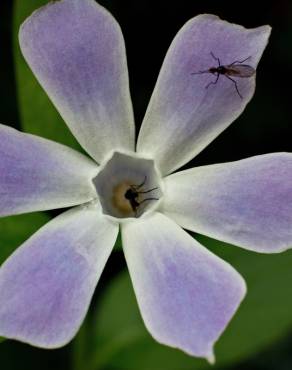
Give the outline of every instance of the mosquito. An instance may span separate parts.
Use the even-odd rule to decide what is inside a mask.
[[[220,59],[210,52],[211,56],[217,61],[218,65],[217,67],[212,67],[206,70],[201,71],[197,72],[191,73],[192,75],[210,73],[216,75],[216,80],[211,82],[206,85],[207,89],[210,85],[214,85],[218,82],[220,75],[224,75],[227,78],[233,82],[238,95],[241,99],[243,98],[238,89],[237,83],[234,79],[229,76],[232,76],[238,78],[247,78],[252,77],[255,73],[255,69],[251,66],[247,64],[242,64],[252,57],[250,56],[240,61],[235,61],[228,65],[221,65]]]
[[[143,187],[146,182],[147,178],[147,176],[146,175],[142,183],[138,185],[130,185],[130,188],[126,191],[124,195],[127,200],[129,201],[132,208],[133,212],[135,212],[135,217],[137,217],[137,211],[141,204],[147,201],[156,200],[160,200],[157,198],[153,197],[145,198],[140,202],[136,199],[138,198],[140,194],[146,194],[158,189],[157,187],[150,189],[146,191],[142,191],[138,190]]]

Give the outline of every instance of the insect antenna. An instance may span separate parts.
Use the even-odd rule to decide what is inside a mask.
[[[210,70],[208,69],[209,70],[205,70],[191,73],[191,75],[195,75],[200,74],[210,73]],[[214,52],[210,52],[210,53],[214,60],[215,59],[217,61],[218,65],[219,68],[221,65],[220,59],[216,57],[213,53]],[[216,81],[216,82],[218,81],[218,77]],[[206,87],[210,85],[210,84],[205,87],[208,88]],[[214,82],[213,84],[215,84]]]
[[[203,70],[205,71],[192,72],[191,75],[195,75],[200,74],[210,73],[209,70]]]
[[[214,60],[216,60],[218,63],[219,68],[221,66],[220,59],[213,54],[213,52],[210,52],[210,53]]]

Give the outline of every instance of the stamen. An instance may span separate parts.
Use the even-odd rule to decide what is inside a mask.
[[[159,198],[150,197],[150,198],[143,199],[139,202],[139,198],[141,198],[141,194],[144,194],[149,193],[157,189],[158,189],[158,187],[152,188],[148,190],[142,191],[137,191],[144,185],[145,185],[147,179],[146,175],[142,183],[138,185],[132,184],[130,186],[124,194],[125,200],[126,198],[131,206],[132,210],[135,214],[136,218],[137,217],[137,213],[139,206],[147,201],[155,200],[159,200]]]
[[[147,159],[141,158],[135,154],[125,154],[118,152],[114,152],[111,158],[101,165],[101,169],[94,181],[100,203],[101,203],[104,214],[111,216],[118,219],[139,217],[155,208],[152,201],[157,200],[163,195],[160,186],[160,176],[152,159]]]

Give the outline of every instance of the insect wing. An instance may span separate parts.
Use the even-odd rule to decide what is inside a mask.
[[[228,75],[242,78],[247,78],[252,76],[255,74],[255,70],[252,66],[245,64],[234,64],[230,66],[227,66],[227,73]]]

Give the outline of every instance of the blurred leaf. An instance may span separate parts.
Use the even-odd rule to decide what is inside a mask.
[[[93,343],[91,348],[92,352],[88,370],[107,369],[107,366],[119,369],[137,369],[141,370],[164,369],[193,369],[195,364],[201,364],[202,368],[208,368],[207,362],[200,360],[194,360],[180,351],[172,349],[157,343],[150,335],[145,328],[140,315],[134,294],[128,272],[124,272],[115,279],[105,293],[95,317],[92,335],[92,339]]]
[[[27,1],[19,0],[15,0],[14,5],[14,20],[13,24],[14,40],[14,55],[16,70],[16,79],[20,116],[21,123],[24,130],[30,133],[34,134],[59,142],[77,149],[81,150],[79,145],[52,104],[44,91],[37,81],[21,54],[18,41],[18,33],[21,23],[35,10],[49,2],[46,0],[33,0]]]
[[[242,360],[257,353],[289,333],[292,327],[292,297],[290,293],[292,282],[292,250],[278,254],[260,254],[244,250],[203,236],[198,236],[198,240],[216,254],[228,262],[243,275],[246,281],[248,289],[247,295],[238,312],[221,338],[215,348],[218,365]]]
[[[0,265],[9,257],[12,252],[30,236],[35,232],[42,226],[50,220],[49,216],[44,213],[32,213],[34,214],[29,214],[13,216],[2,218],[0,218]]]
[[[82,325],[77,335],[72,342],[73,354],[70,368],[73,370],[84,370],[84,359],[86,358],[87,350],[87,334],[89,331],[88,324],[88,320],[85,320]]]
[[[246,251],[236,247],[201,236],[196,236],[198,240],[212,251],[229,262],[245,277],[248,287],[248,295],[225,332],[216,345],[215,350],[217,361],[213,369],[240,361],[255,354],[287,334],[292,327],[292,298],[291,294],[292,276],[292,251],[274,255],[265,255]],[[86,326],[92,330],[87,332],[87,351],[84,360],[88,365],[87,370],[133,369],[146,370],[177,370],[192,369],[201,370],[210,368],[206,361],[189,357],[181,352],[159,344],[152,339],[146,330],[139,313],[128,273],[125,272],[119,275],[106,290],[93,320]]]

